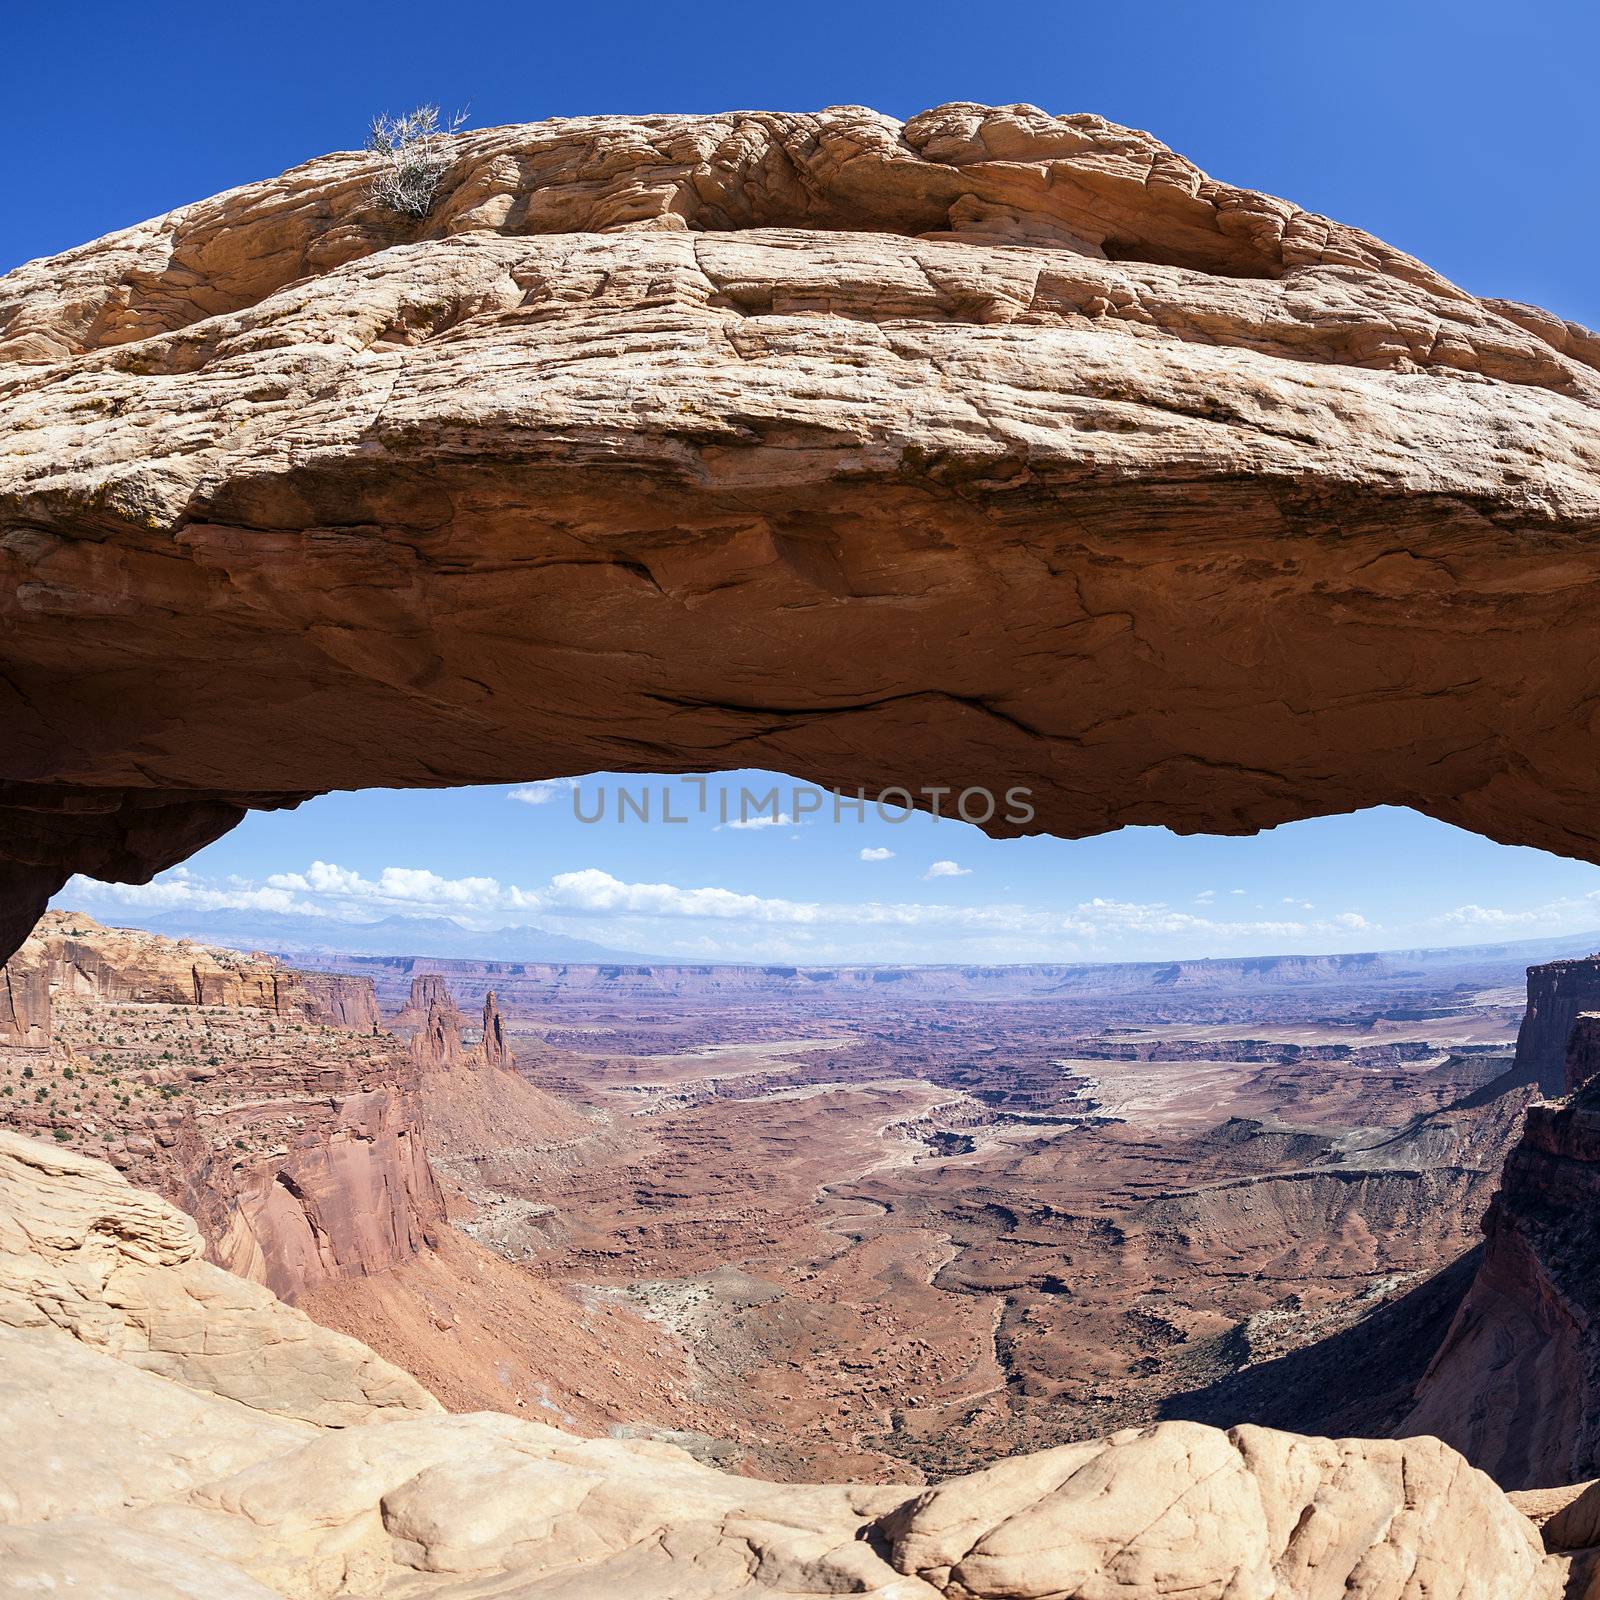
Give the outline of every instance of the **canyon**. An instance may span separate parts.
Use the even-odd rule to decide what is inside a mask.
[[[413,1382],[350,1339],[323,1331],[268,1293],[202,1261],[194,1223],[98,1161],[0,1130],[0,1379],[16,1429],[0,1469],[0,1583],[12,1591],[223,1600],[368,1594],[469,1597],[497,1593],[578,1600],[621,1593],[710,1600],[712,1596],[855,1594],[886,1600],[1013,1600],[1023,1595],[1122,1593],[1129,1600],[1200,1594],[1396,1600],[1411,1594],[1483,1595],[1484,1600],[1548,1600],[1590,1591],[1598,1531],[1593,1493],[1575,1490],[1514,1502],[1435,1439],[1397,1443],[1306,1440],[1260,1428],[1169,1423],[1013,1460],[933,1488],[769,1484],[718,1472],[662,1441],[587,1439],[507,1415],[445,1415]]]
[[[0,1585],[156,1596],[549,1594],[987,1596],[1118,1593],[1148,1600],[1188,1595],[1574,1597],[1600,1586],[1600,1501],[1584,1482],[1597,1430],[1584,1336],[1541,1327],[1509,1373],[1486,1318],[1592,1301],[1593,1089],[1600,1019],[1579,1013],[1566,1058],[1571,1098],[1542,1103],[1517,1060],[1520,995],[1397,963],[1379,984],[1297,978],[1279,988],[1120,982],[1039,999],[1032,974],[994,971],[972,1000],[860,985],[797,1000],[786,972],[747,976],[740,1003],[690,981],[608,990],[598,968],[557,987],[479,962],[475,1027],[447,975],[389,962],[381,982],[97,925],[71,911],[51,913],[4,970],[14,1011],[0,1045],[0,1383],[16,1444],[0,1468]],[[384,1158],[384,1132],[342,1103],[392,1094],[391,1136],[420,1142],[422,1177],[392,1190],[417,1223],[383,1254],[344,1250],[332,1202],[368,1206],[374,1185],[333,1151],[352,1136]],[[1247,1410],[1252,1379],[1284,1406],[1295,1362],[1314,1369],[1297,1402],[1398,1420],[1397,1439],[1306,1437],[1240,1416],[1219,1428],[1206,1406]],[[1398,1316],[1417,1339],[1416,1301],[1451,1274],[1436,1356],[1329,1386],[1327,1364]],[[327,1181],[299,1192],[321,1256],[258,1220],[262,1174],[310,1169]],[[1530,996],[1583,988],[1599,960],[1529,971]],[[1459,1438],[1400,1414],[1397,1392],[1448,1412]],[[1534,1487],[1511,1495],[1467,1461],[1485,1457]],[[1481,1264],[1466,1235],[1495,1186]],[[508,1385],[519,1337],[536,1384]],[[205,1200],[188,1216],[151,1190]]]
[[[49,914],[4,970],[5,993],[31,998],[0,1037],[0,1105],[6,1125],[100,1157],[195,1217],[211,1261],[260,1283],[419,1378],[453,1410],[552,1411],[566,1426],[674,1441],[708,1463],[780,1480],[936,1481],[1006,1456],[1165,1421],[1289,1423],[1298,1432],[1402,1433],[1411,1407],[1467,1417],[1457,1394],[1483,1392],[1484,1357],[1461,1332],[1423,1374],[1455,1317],[1475,1317],[1505,1253],[1492,1243],[1475,1277],[1479,1229],[1538,1091],[1514,951],[1103,968],[909,969],[574,967],[357,956],[332,973],[99,924],[63,910]],[[1435,1416],[1428,1427],[1517,1488],[1567,1479],[1550,1453],[1516,1464],[1502,1440]],[[1320,1355],[1403,1316],[1413,1324],[1359,1391],[1323,1382]],[[1569,961],[1530,970],[1530,996],[1565,995],[1600,963]],[[1544,1412],[1552,1441],[1574,1441],[1589,1407],[1578,1392]]]

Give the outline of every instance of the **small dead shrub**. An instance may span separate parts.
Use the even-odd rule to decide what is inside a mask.
[[[376,206],[416,219],[426,218],[433,205],[441,178],[453,159],[450,142],[468,118],[463,110],[444,121],[437,105],[427,103],[395,118],[385,113],[373,118],[366,147],[383,161],[369,188],[369,198]]]

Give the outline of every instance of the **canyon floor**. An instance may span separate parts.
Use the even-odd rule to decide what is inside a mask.
[[[682,1354],[664,1389],[674,1408],[668,1433],[709,1461],[776,1478],[936,1479],[1011,1454],[1167,1417],[1282,1422],[1319,1431],[1385,1432],[1465,1289],[1482,1217],[1534,1091],[1508,1079],[1523,995],[1495,969],[1242,986],[1202,973],[1191,987],[941,1000],[939,982],[794,992],[782,973],[739,994],[638,968],[578,989],[524,969],[450,970],[452,963],[350,963],[375,973],[383,1010],[405,1032],[412,967],[428,966],[469,1013],[493,983],[520,1075],[567,1112],[559,1128],[484,1104],[481,1072],[425,1073],[427,1145],[458,1231],[581,1305],[643,1319]],[[1359,1388],[1311,1366],[1252,1395],[1249,1375],[1410,1298],[1414,1335],[1368,1360]],[[349,1295],[328,1287],[314,1311],[408,1365],[404,1340],[390,1341],[381,1307],[352,1311]],[[631,1414],[620,1425],[650,1433],[650,1417]]]
[[[1204,1405],[1202,1391],[1250,1362],[1317,1339],[1419,1283],[1470,1249],[1527,1097],[1515,1090],[1464,1112],[1456,1105],[1504,1069],[1517,1013],[1489,995],[1440,1023],[1433,1038],[1366,1020],[1225,1028],[1126,1020],[1081,1034],[1041,1004],[808,1018],[776,1005],[691,1022],[706,1043],[663,1055],[611,1055],[603,1033],[543,1063],[535,1037],[518,1057],[552,1089],[604,1113],[611,1138],[572,1152],[542,1178],[534,1214],[444,1148],[439,1164],[476,1210],[468,1229],[539,1271],[630,1306],[684,1338],[692,1354],[693,1393],[732,1438],[741,1466],[778,1476],[950,1474],[1020,1450],[1097,1435]]]
[[[54,913],[6,969],[14,1026],[0,1041],[0,1108],[14,1129],[104,1158],[197,1216],[213,1261],[255,1279],[414,1374],[450,1408],[542,1416],[580,1431],[670,1440],[711,1464],[777,1480],[936,1481],[997,1459],[1166,1419],[1372,1434],[1390,1433],[1470,1281],[1483,1215],[1536,1090],[1510,1069],[1523,1004],[1514,963],[1199,964],[1187,969],[797,972],[793,969],[578,968],[353,958],[322,974]],[[1324,1355],[1372,1327],[1357,1381]],[[1383,1317],[1399,1306],[1407,1336],[1383,1339]]]
[[[1600,1017],[1577,1016],[1563,1102],[1541,1101],[1542,1043],[1600,979],[1600,961],[1534,967],[1526,1016],[1510,952],[1082,969],[576,967],[351,957],[325,972],[50,912],[0,975],[0,1392],[21,1451],[0,1465],[0,1588],[73,1583],[93,1595],[545,1594],[1003,1596],[1043,1593],[1209,1594],[1546,1596],[1600,1593],[1597,1498],[1583,1485],[1593,1404],[1574,1382],[1585,1346],[1505,1319],[1498,1303],[1582,1305],[1593,1273],[1561,1221],[1585,1216]],[[1537,1388],[1537,1437],[1514,1421]]]

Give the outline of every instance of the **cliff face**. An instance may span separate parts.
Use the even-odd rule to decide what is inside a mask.
[[[1528,1004],[1519,1033],[1514,1067],[1520,1081],[1537,1085],[1548,1096],[1567,1094],[1566,1061],[1569,1044],[1579,1013],[1600,1007],[1600,956],[1544,964],[1528,968]]]
[[[1211,1596],[1408,1600],[1425,1593],[1488,1600],[1547,1600],[1582,1592],[1595,1528],[1590,1497],[1555,1496],[1547,1551],[1533,1521],[1437,1440],[1332,1441],[1171,1422],[1005,1461],[934,1487],[771,1484],[710,1470],[669,1444],[627,1439],[588,1440],[512,1416],[441,1416],[417,1386],[353,1341],[316,1328],[266,1294],[194,1259],[199,1242],[186,1218],[98,1163],[0,1134],[0,1386],[9,1443],[0,1467],[0,1588],[19,1593],[68,1588],[148,1600],[184,1595],[328,1597],[344,1594],[587,1596],[861,1595],[884,1600],[1014,1600],[1021,1596],[1116,1593],[1123,1600]]]
[[[3,970],[13,1026],[0,1030],[0,1067],[9,1093],[0,1103],[5,1122],[108,1157],[132,1178],[173,1198],[200,1221],[210,1258],[293,1299],[319,1283],[388,1270],[414,1256],[443,1223],[444,1205],[424,1148],[417,1070],[392,1038],[380,1034],[371,980],[291,971],[274,961],[99,925],[77,913],[51,913]]]
[[[377,1031],[380,1021],[372,982],[360,976],[295,971],[270,958],[165,938],[133,929],[108,929],[78,912],[55,912],[41,918],[29,938],[4,965],[5,983],[0,992],[0,1037],[48,1043],[51,996],[90,1003],[242,1008],[367,1033]]]
[[[1134,822],[1238,833],[1321,811],[1400,803],[1505,840],[1599,858],[1584,662],[1600,648],[1592,595],[1600,570],[1600,339],[1541,310],[1473,297],[1369,234],[1209,177],[1153,137],[1093,117],[955,103],[900,122],[854,106],[805,115],[579,118],[463,134],[429,217],[414,223],[371,207],[369,155],[336,154],[12,272],[0,289],[0,619],[8,637],[0,764],[0,939],[15,939],[68,871],[135,879],[181,858],[255,805],[288,805],[324,788],[520,780],[603,769],[767,767],[846,787],[1027,785],[1035,817],[985,825],[1080,835]]]
[[[1505,1163],[1501,1184],[1484,1219],[1485,1254],[1473,1285],[1417,1390],[1417,1403],[1398,1431],[1431,1433],[1448,1441],[1508,1488],[1552,1484],[1600,1474],[1600,1077],[1600,1015],[1575,1017],[1563,1077],[1572,1094],[1560,1104],[1536,1104],[1528,1110],[1522,1138]],[[1591,969],[1600,963],[1560,963],[1559,967]]]

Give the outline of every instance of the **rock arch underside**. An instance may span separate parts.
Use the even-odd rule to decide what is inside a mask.
[[[1230,834],[1374,804],[1402,804],[1496,838],[1599,861],[1592,661],[1600,655],[1600,336],[1530,306],[1477,298],[1369,234],[1210,177],[1150,136],[1094,117],[956,103],[899,122],[868,110],[560,120],[460,135],[429,217],[409,222],[370,204],[371,156],[335,154],[0,276],[0,958],[12,952],[71,873],[140,882],[263,809],[339,788],[519,781],[593,771],[771,768],[844,789],[1029,788],[1038,830],[1074,837],[1134,823]],[[95,1160],[0,1132],[0,1331],[12,1343],[22,1438],[68,1426],[93,1467],[69,1495],[45,1474],[1,1482],[0,1564],[29,1584],[128,1575],[127,1593],[706,1595],[1400,1597],[1600,1594],[1600,1489],[1513,1501],[1437,1439],[1344,1442],[1175,1422],[1007,1461],[933,1490],[755,1484],[643,1440],[582,1441],[512,1416],[445,1416],[405,1373],[202,1260],[193,1223]],[[1546,1117],[1522,1167],[1592,1146],[1584,1095]],[[164,1452],[162,1429],[207,1432],[222,1455],[199,1466]],[[162,1425],[125,1442],[105,1420],[136,1400]],[[492,995],[485,1001],[482,1073],[507,1065]]]
[[[465,135],[425,224],[373,210],[368,156],[333,154],[0,278],[0,847],[7,950],[68,873],[141,880],[233,825],[247,806],[285,806],[327,788],[519,780],[599,769],[708,770],[755,764],[842,786],[1028,784],[1041,829],[1074,836],[1136,822],[1230,833],[1378,803],[1403,804],[1498,838],[1600,860],[1592,781],[1600,510],[1600,337],[1529,306],[1477,299],[1383,242],[1283,201],[1216,182],[1148,135],[1089,117],[952,104],[900,123],[868,111],[562,120]]]

